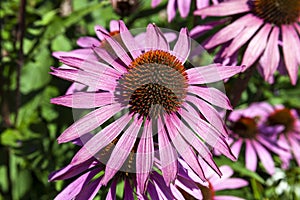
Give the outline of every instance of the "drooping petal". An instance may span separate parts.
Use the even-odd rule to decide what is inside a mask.
[[[229,57],[231,56],[248,41],[253,36],[263,23],[263,22],[261,19],[257,18],[253,18],[251,22],[249,22],[246,26],[233,40],[223,53],[222,56],[225,57]]]
[[[232,110],[232,107],[230,102],[227,96],[216,88],[208,87],[192,86],[192,85],[188,87],[188,92],[190,92],[196,95],[210,103],[219,107],[222,108],[229,110]]]
[[[238,19],[221,30],[213,36],[205,46],[205,48],[209,49],[213,47],[226,42],[229,41],[234,38],[245,28],[246,24],[250,23],[254,18],[255,17],[250,14],[248,14]]]
[[[144,130],[138,146],[136,160],[136,173],[137,185],[140,189],[141,192],[144,193],[146,186],[146,182],[153,165],[154,157],[154,148],[152,132],[152,128],[151,121],[146,121],[144,126]]]
[[[132,188],[128,179],[125,179],[124,190],[124,200],[134,200],[134,195],[133,197],[134,192]]]
[[[275,165],[271,155],[264,147],[257,142],[255,141],[252,142],[252,143],[257,153],[260,160],[268,173],[273,174],[275,173]]]
[[[270,24],[267,24],[262,27],[262,28],[251,40],[244,54],[243,58],[242,65],[251,66],[259,57],[263,52],[266,47],[268,37],[272,27]]]
[[[241,0],[237,1],[231,1],[225,2],[212,6],[201,9],[194,12],[194,15],[214,16],[225,16],[237,14],[249,11],[250,9],[247,3],[247,0]]]
[[[168,22],[171,22],[174,18],[176,15],[176,0],[169,0],[167,6]]]
[[[122,39],[123,42],[129,51],[133,58],[134,59],[141,55],[141,48],[138,44],[134,39],[133,37],[127,28],[123,21],[120,21],[120,35]]]
[[[177,163],[177,154],[174,148],[170,142],[167,134],[162,122],[160,118],[156,121],[158,121],[158,136],[159,148],[159,152],[161,163],[161,169],[163,176],[164,180],[168,186],[175,178],[177,173],[178,168]]]
[[[273,75],[279,64],[280,58],[280,54],[278,46],[279,35],[279,31],[278,27],[274,27],[270,35],[266,48],[264,53],[260,59],[260,64],[262,65],[264,76],[265,76],[265,80],[269,80],[272,75]]]
[[[113,105],[108,105],[95,110],[91,112],[79,120],[74,123],[63,132],[57,139],[59,143],[62,143],[74,140],[91,131],[95,129],[111,117],[123,109],[122,108],[121,106],[117,104],[111,104]]]
[[[105,173],[102,182],[105,186],[111,178],[117,173],[124,163],[131,151],[135,143],[138,134],[142,124],[142,120],[138,119],[135,119],[129,127],[123,134],[117,143],[106,165]]]
[[[249,170],[254,171],[256,170],[257,164],[257,156],[254,148],[250,140],[246,140],[246,150],[245,150],[246,152],[245,157],[246,155],[245,161],[246,159],[246,166]]]
[[[238,158],[240,153],[241,148],[243,143],[243,140],[241,139],[239,139],[235,142],[234,143],[231,147],[231,150],[235,157]]]
[[[182,28],[180,31],[178,40],[177,41],[174,47],[173,51],[176,57],[183,63],[185,62],[188,57],[189,53],[190,53],[191,41],[187,28]]]
[[[151,177],[151,181],[152,179],[156,190],[159,197],[158,199],[163,199],[165,200],[170,199],[174,199],[174,198],[170,189],[166,184],[164,181],[164,180],[161,175],[154,171],[153,172]]]
[[[299,166],[300,164],[300,154],[299,156],[300,147],[299,140],[296,140],[298,139],[291,137],[289,134],[288,139],[289,143],[291,144],[291,148],[293,152],[293,154],[298,164]]]
[[[131,118],[131,116],[130,115],[126,114],[103,129],[87,142],[77,153],[73,158],[71,163],[74,165],[81,163],[88,159],[92,157],[97,157],[97,153],[103,148],[109,144],[122,132],[125,127],[129,122]]]
[[[116,200],[116,189],[117,183],[116,179],[114,179],[111,184],[109,188],[109,190],[106,197],[106,200]]]
[[[219,64],[214,64],[210,65],[201,67],[197,67],[190,69],[186,70],[187,74],[188,74],[189,84],[202,84],[211,83],[226,79],[236,74],[241,72],[244,68],[243,66],[223,66]]]
[[[106,92],[98,93],[77,92],[77,93],[72,94],[54,98],[51,99],[51,103],[73,108],[91,108],[100,107],[108,104],[112,104],[115,103],[114,99],[114,95],[111,93]]]
[[[102,186],[101,182],[100,182],[102,177],[99,178],[93,181],[88,183],[82,190],[75,198],[74,200],[93,200]]]
[[[191,0],[177,0],[178,8],[180,14],[182,18],[184,18],[188,16],[190,10]]]
[[[292,25],[282,25],[281,29],[282,31],[282,38],[283,48],[284,58],[285,64],[291,80],[291,82],[294,86],[296,84],[298,75],[298,67],[299,61],[298,61],[300,54],[300,44],[299,37]]]

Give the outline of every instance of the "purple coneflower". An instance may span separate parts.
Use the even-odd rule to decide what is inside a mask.
[[[275,109],[272,111],[268,117],[267,122],[268,125],[279,125],[283,126],[283,130],[280,132],[278,142],[281,146],[288,150],[290,154],[286,155],[282,155],[280,156],[283,162],[284,166],[284,167],[288,167],[290,162],[290,159],[294,156],[295,160],[296,160],[298,165],[300,166],[300,153],[299,155],[300,149],[300,122],[299,117],[296,111],[296,110],[283,107],[285,106],[278,105],[272,108]]]
[[[229,42],[228,46],[221,56],[225,58],[230,57],[244,45],[248,44],[243,57],[242,63],[249,67],[256,61],[259,60],[265,80],[272,82],[273,75],[277,68],[283,73],[286,69],[290,77],[292,84],[296,84],[298,73],[298,69],[300,62],[300,41],[299,37],[300,31],[300,0],[231,0],[229,1],[195,11],[194,14],[204,16],[233,16],[235,20],[227,26],[214,35],[205,46],[209,49],[221,44]],[[281,62],[280,49],[282,49],[284,62]]]
[[[134,39],[123,22],[119,20],[120,34],[117,38],[112,37],[102,29],[96,30],[105,38],[106,46],[93,47],[93,51],[99,60],[92,60],[71,56],[61,56],[60,61],[75,69],[52,68],[52,74],[61,78],[80,83],[92,88],[91,92],[80,92],[51,99],[52,103],[74,108],[94,108],[96,109],[77,121],[63,132],[58,139],[59,143],[69,142],[79,138],[105,124],[106,126],[85,143],[78,153],[73,158],[71,165],[81,164],[94,157],[106,163],[104,176],[101,180],[101,184],[107,184],[112,177],[121,170],[125,171],[130,170],[137,173],[137,184],[141,190],[145,190],[145,183],[153,165],[154,153],[154,142],[158,142],[159,159],[163,164],[161,168],[164,179],[168,184],[176,178],[177,170],[177,152],[204,181],[205,175],[198,161],[198,155],[218,173],[220,173],[212,158],[209,147],[214,147],[229,158],[234,159],[229,147],[225,140],[227,133],[224,123],[218,113],[212,105],[227,109],[231,109],[229,101],[225,94],[216,89],[205,85],[214,82],[225,79],[241,71],[244,67],[236,66],[229,66],[211,65],[193,68],[186,70],[184,66],[190,51],[190,39],[186,28],[182,28],[174,48],[170,50],[169,44],[159,28],[152,24],[147,26],[145,46],[141,47]],[[98,152],[111,145],[115,146],[107,160],[103,161]]]
[[[178,8],[180,15],[183,18],[187,17],[190,11],[190,7],[192,2],[192,0],[169,0],[168,3],[167,8],[168,20],[169,22],[173,20],[176,15],[177,8]],[[210,0],[196,0],[196,5],[197,9],[200,9],[210,5]],[[161,0],[152,0],[152,2],[151,6],[154,8],[160,4],[161,2]],[[212,0],[213,4],[217,4],[221,1],[216,0]]]
[[[251,104],[248,108],[244,109],[236,110],[231,113],[229,117],[229,121],[231,122],[231,128],[232,132],[231,137],[233,140],[231,148],[233,153],[238,157],[241,151],[242,144],[245,144],[245,158],[246,166],[249,170],[256,171],[258,161],[257,160],[257,156],[262,163],[265,169],[269,174],[273,174],[275,169],[275,165],[271,153],[271,151],[279,155],[287,155],[285,149],[279,147],[276,139],[272,139],[274,135],[280,132],[282,128],[277,126],[271,127],[266,126],[265,123],[270,112],[272,106],[267,103],[263,102],[261,103],[255,103]]]

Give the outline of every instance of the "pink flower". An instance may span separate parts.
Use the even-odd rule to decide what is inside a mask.
[[[273,136],[280,132],[282,128],[277,126],[271,127],[266,126],[265,123],[272,108],[270,104],[263,102],[261,103],[255,103],[251,104],[248,108],[244,109],[236,110],[231,113],[229,117],[229,121],[231,122],[231,128],[232,132],[231,137],[233,140],[231,148],[233,153],[238,157],[241,151],[242,144],[245,144],[245,156],[246,166],[249,170],[256,171],[258,161],[257,158],[258,157],[265,169],[269,174],[273,174],[275,171],[275,166],[274,161],[272,157],[271,152],[273,152],[279,155],[288,155],[285,149],[281,148]]]
[[[79,165],[94,157],[101,161],[106,163],[105,172],[100,184],[106,184],[120,171],[127,171],[136,172],[137,185],[141,191],[145,191],[145,187],[150,171],[152,170],[155,150],[154,143],[158,141],[158,151],[163,177],[168,186],[176,177],[177,171],[177,159],[178,153],[198,175],[205,180],[205,175],[198,161],[198,155],[213,168],[216,172],[220,173],[212,158],[209,147],[214,147],[229,158],[234,159],[229,147],[225,140],[227,134],[224,123],[218,113],[212,105],[227,109],[231,109],[228,98],[220,90],[203,85],[228,78],[242,70],[241,66],[222,66],[213,64],[208,66],[196,67],[186,70],[184,66],[190,51],[190,39],[186,28],[182,28],[174,48],[170,49],[169,44],[159,28],[152,24],[148,25],[144,44],[136,42],[123,22],[119,20],[120,34],[113,38],[101,26],[97,31],[105,40],[106,45],[95,46],[91,49],[98,60],[74,56],[61,56],[60,61],[74,69],[52,68],[52,75],[71,81],[80,83],[92,89],[88,92],[79,92],[51,99],[52,103],[74,108],[85,109],[95,108],[63,132],[58,139],[59,143],[73,141],[96,129],[102,125],[102,129],[88,141],[84,141],[84,145],[74,157],[70,165]],[[111,152],[105,158],[98,153],[108,148]]]
[[[268,117],[267,121],[267,125],[273,126],[276,125],[280,125],[284,127],[278,136],[278,141],[279,145],[288,150],[289,154],[281,155],[280,156],[283,163],[284,168],[288,167],[290,163],[290,160],[294,157],[300,167],[300,154],[299,156],[300,148],[300,122],[299,117],[296,111],[297,110],[285,108],[283,105],[278,105],[274,107],[272,111]]]
[[[190,7],[192,2],[191,0],[169,0],[168,3],[167,7],[168,21],[171,22],[174,18],[176,16],[176,12],[177,8],[178,8],[180,15],[183,18],[187,17],[190,11]],[[210,4],[210,0],[196,0],[196,5],[197,9],[200,9],[205,7],[209,5]],[[161,2],[161,0],[152,0],[152,7],[154,8],[160,4]],[[213,0],[211,1],[215,4],[218,4],[218,0]]]
[[[229,24],[213,36],[205,46],[209,49],[222,44],[229,42],[229,45],[223,53],[221,57],[227,58],[231,56],[244,46],[247,46],[241,63],[249,67],[258,60],[265,80],[272,82],[274,72],[278,69],[282,74],[286,69],[290,77],[292,85],[297,83],[298,69],[300,62],[300,41],[299,37],[300,31],[300,27],[299,23],[300,17],[300,0],[274,0],[270,1],[266,0],[230,0],[230,1],[198,10],[194,12],[195,15],[208,16],[231,16],[236,20]],[[280,55],[282,49],[283,56]]]

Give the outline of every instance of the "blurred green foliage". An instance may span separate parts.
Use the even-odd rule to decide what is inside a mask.
[[[72,113],[70,109],[50,104],[50,98],[64,94],[70,83],[53,77],[49,73],[49,66],[60,66],[59,62],[50,55],[55,51],[67,51],[78,48],[75,41],[83,35],[95,36],[94,25],[98,24],[108,28],[110,19],[120,19],[121,17],[114,13],[109,1],[89,0],[28,0],[26,4],[23,19],[25,23],[23,39],[19,37],[22,18],[20,14],[21,0],[2,0],[0,4],[1,34],[1,41],[0,100],[1,104],[0,129],[0,200],[5,199],[52,199],[68,183],[60,181],[53,183],[48,182],[49,173],[64,166],[69,162],[76,151],[77,147],[71,144],[58,145],[56,139],[63,130],[73,122]],[[249,199],[297,199],[299,194],[299,168],[295,167],[288,171],[285,178],[288,184],[294,187],[286,194],[276,194],[276,188],[280,181],[267,185],[265,181],[268,177],[263,171],[251,172],[245,168],[241,161],[235,163],[223,158],[217,159],[218,164],[228,164],[236,171],[236,175],[247,179],[250,183],[248,187],[238,191],[228,191],[227,195],[232,194]],[[292,88],[287,77],[276,77],[276,85],[270,85],[264,82],[259,75],[255,74],[251,79],[239,102],[239,106],[248,105],[251,101],[267,100],[272,103],[281,103],[294,108],[300,109],[300,84]],[[181,20],[178,16],[175,23],[167,23],[166,9],[166,1],[153,10],[150,6],[150,1],[142,1],[138,10],[122,20],[131,28],[139,28],[144,27],[150,22],[162,27],[178,30],[184,26],[191,28],[198,21],[192,16]],[[229,81],[228,87],[235,88],[236,81]],[[297,166],[294,162],[291,166]]]

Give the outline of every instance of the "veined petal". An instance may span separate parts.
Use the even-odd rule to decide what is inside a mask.
[[[61,56],[60,59],[60,61],[67,65],[71,66],[75,68],[81,69],[85,71],[101,75],[102,73],[107,74],[117,78],[121,75],[121,73],[109,66],[103,63],[99,62],[95,60],[78,58],[76,57],[65,56]]]
[[[247,0],[240,0],[238,1],[231,1],[225,2],[212,6],[201,9],[194,12],[194,15],[213,16],[225,16],[237,14],[246,12],[250,10],[250,9],[247,3]]]
[[[223,53],[222,56],[225,57],[230,57],[252,37],[261,26],[263,24],[263,20],[262,20],[258,18],[253,18],[253,20],[246,25],[246,26],[233,40],[227,48]]]
[[[159,148],[159,152],[161,163],[161,169],[163,176],[164,180],[168,186],[175,178],[177,173],[178,168],[177,163],[177,154],[174,148],[170,142],[168,136],[166,132],[163,124],[160,118],[158,118],[158,136]]]
[[[154,156],[154,148],[152,132],[152,126],[151,121],[146,121],[144,126],[144,130],[141,138],[140,139],[137,151],[136,162],[136,167],[137,171],[136,175],[137,181],[137,185],[140,189],[141,192],[144,193],[147,183],[147,179],[151,170],[153,166]]]
[[[106,29],[99,25],[96,25],[94,28],[94,30],[97,36],[100,40],[101,41],[105,40],[104,39],[104,37],[100,30],[102,30],[102,32],[106,32],[104,33],[109,34]]]
[[[187,74],[188,74],[189,84],[203,84],[216,82],[230,77],[235,75],[236,74],[241,72],[244,68],[243,66],[223,66],[219,64],[214,64],[210,65],[201,67],[197,67],[190,69],[186,70]]]
[[[263,52],[266,47],[269,34],[272,28],[273,27],[269,24],[265,24],[257,34],[251,40],[244,54],[243,58],[242,65],[251,66],[259,57]]]
[[[84,71],[79,70],[65,69],[55,68],[51,67],[52,71],[52,72],[49,73],[51,74],[66,80],[78,82],[93,88],[98,89],[109,91],[113,91],[116,86],[116,79],[109,75],[102,73],[104,74],[95,74]]]
[[[248,14],[238,19],[227,26],[214,35],[205,46],[205,48],[209,49],[213,47],[226,42],[236,37],[246,26],[249,23],[255,18],[252,14]]]
[[[189,34],[187,28],[182,28],[180,31],[178,40],[177,41],[174,47],[173,51],[176,57],[183,63],[185,62],[188,57],[188,56],[190,52],[191,40],[189,36]]]
[[[298,68],[300,52],[296,52],[300,50],[300,44],[299,37],[292,25],[282,25],[281,29],[282,31],[282,39],[283,47],[284,59],[286,66],[288,72],[291,80],[291,82],[294,86],[296,84],[298,75]]]
[[[83,189],[75,198],[75,200],[93,200],[96,195],[100,189],[102,185],[101,182],[100,183],[102,177],[98,178],[93,181],[88,183]]]
[[[165,199],[163,200],[173,199],[173,197],[172,193],[170,189],[166,184],[163,179],[162,176],[157,173],[158,172],[153,171],[153,176],[152,174],[151,178],[153,181],[154,185],[159,197],[158,199]]]
[[[192,85],[188,87],[188,92],[190,92],[196,95],[210,103],[219,107],[222,108],[229,110],[232,110],[232,107],[230,102],[227,96],[223,93],[217,89],[211,87],[207,87],[193,86]]]
[[[114,99],[114,95],[111,93],[106,92],[96,93],[76,92],[76,93],[59,97],[53,98],[51,99],[51,103],[73,108],[91,108],[100,107],[108,104],[112,104],[116,103]]]
[[[257,163],[257,156],[254,148],[250,140],[246,140],[246,148],[245,152],[246,162],[246,166],[249,170],[254,171],[256,171]]]
[[[153,24],[149,24],[147,27],[146,36],[146,40],[145,49],[148,50],[160,50],[169,51],[169,45],[165,37],[158,27],[157,26]]]
[[[129,127],[123,134],[120,139],[117,143],[106,165],[105,173],[102,182],[105,186],[111,178],[115,175],[122,166],[130,153],[134,145],[143,121],[140,119],[135,119]],[[114,129],[110,130],[113,131]]]
[[[121,105],[117,104],[111,104],[113,105],[108,105],[95,110],[91,112],[79,120],[74,123],[63,132],[58,138],[58,142],[61,143],[67,142],[76,139],[89,132],[90,131],[94,130],[111,117],[117,113],[122,110],[122,109]]]
[[[262,65],[263,71],[265,78],[265,80],[269,80],[274,73],[278,67],[280,60],[280,54],[278,46],[279,34],[279,29],[278,27],[274,27],[272,31],[267,44],[266,49],[264,53],[260,59],[260,64]]]
[[[128,67],[132,61],[132,60],[128,55],[127,53],[117,41],[115,41],[115,39],[109,35],[103,33],[103,35],[105,39],[110,45],[115,52],[118,58],[120,58],[124,63],[124,65],[125,63]]]
[[[90,58],[92,60],[97,60],[91,49],[77,49],[73,50],[69,52],[57,51],[52,53],[52,57],[53,56],[58,59],[60,59],[62,57],[74,57],[83,59]]]
[[[126,69],[124,66],[117,62],[117,60],[118,58],[114,56],[113,58],[105,49],[97,47],[94,47],[93,50],[98,57],[114,68],[122,74],[128,71]]]
[[[122,39],[123,42],[128,49],[133,58],[134,60],[142,54],[141,49],[141,48],[138,44],[134,39],[133,37],[127,28],[123,21],[119,21],[120,25],[120,35]]]
[[[258,143],[259,142],[254,141],[252,143],[257,153],[260,160],[268,173],[273,174],[275,173],[275,165],[271,155],[263,146]]]
[[[109,125],[103,129],[99,132],[84,145],[77,153],[73,158],[71,164],[75,165],[83,162],[88,159],[92,157],[97,157],[97,153],[102,149],[109,144],[123,131],[125,127],[129,122],[131,118],[131,116],[127,114],[126,114],[120,118]]]
[[[205,175],[202,168],[199,163],[194,151],[191,147],[182,137],[177,130],[173,123],[172,123],[170,118],[174,117],[172,116],[165,116],[165,122],[171,141],[174,145],[177,151],[188,164],[197,174],[204,182],[206,179]]]

